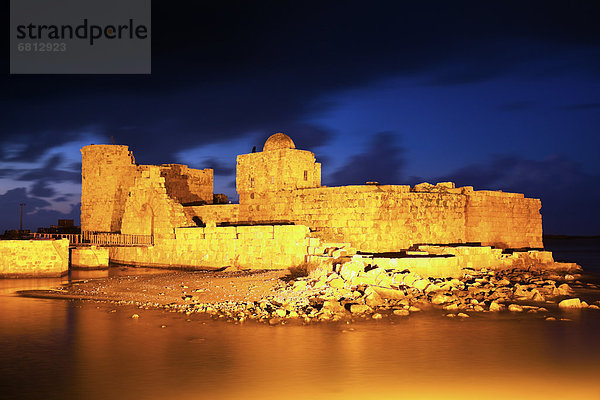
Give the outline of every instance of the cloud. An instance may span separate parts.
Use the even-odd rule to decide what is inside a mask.
[[[54,189],[47,186],[47,182],[42,181],[38,181],[31,187],[30,192],[31,194],[37,197],[47,198],[52,197],[57,193]]]
[[[598,4],[546,4],[539,8],[535,3],[492,5],[487,2],[440,2],[382,3],[375,7],[365,7],[363,2],[321,3],[316,9],[303,3],[273,2],[263,7],[223,2],[193,5],[176,2],[154,2],[152,14],[161,16],[153,21],[153,73],[147,76],[91,75],[30,76],[0,75],[0,106],[5,111],[0,132],[0,149],[13,149],[0,155],[3,161],[40,161],[47,149],[77,140],[85,132],[93,132],[107,142],[112,135],[118,143],[129,144],[144,163],[172,162],[175,154],[187,148],[230,140],[252,132],[274,132],[288,129],[332,108],[323,99],[333,93],[370,84],[391,77],[425,75],[438,84],[462,84],[502,75],[527,60],[546,56],[556,50],[546,43],[575,48],[600,45],[600,29],[593,15],[598,15]],[[294,138],[305,148],[319,146],[331,137],[308,129]],[[590,52],[582,64],[598,65],[598,56]],[[177,12],[184,6],[186,13]],[[517,48],[515,43],[527,43]]]
[[[60,196],[53,199],[54,202],[67,202],[71,200],[69,197],[65,196]]]
[[[207,159],[203,160],[202,165],[203,170],[207,168],[213,169],[213,174],[217,176],[229,176],[235,174],[235,166],[228,165],[217,158],[212,157]]]
[[[54,154],[39,168],[35,168],[18,170],[14,169],[10,171],[14,174],[20,171],[21,173],[15,175],[19,175],[13,178],[20,181],[31,181],[39,183],[43,181],[45,183],[50,182],[66,182],[81,183],[81,171],[76,171],[78,172],[58,168],[62,164],[63,156],[59,154]]]
[[[368,181],[376,181],[382,184],[399,184],[403,176],[403,171],[405,164],[404,155],[404,149],[399,145],[397,136],[390,132],[382,132],[371,136],[371,141],[364,152],[353,156],[341,167],[332,174],[328,180],[328,184],[336,186],[349,185],[364,184]]]
[[[600,176],[586,173],[579,164],[556,154],[543,160],[529,160],[513,156],[495,157],[484,163],[474,164],[461,168],[445,176],[432,179],[433,182],[453,181],[459,186],[474,186],[476,190],[483,189],[522,193],[529,197],[542,199],[542,211],[544,232],[554,234],[579,234],[596,235],[600,234],[600,213],[597,206],[600,202]]]
[[[79,225],[80,208],[80,204],[75,204],[68,213],[62,213],[58,211],[50,209],[51,203],[47,200],[36,197],[29,196],[26,188],[17,188],[8,191],[0,196],[0,233],[10,229],[19,229],[20,217],[20,203],[25,204],[23,211],[24,212],[23,219],[24,229],[28,229],[35,231],[39,227],[45,227],[56,224],[58,219],[74,219]]]

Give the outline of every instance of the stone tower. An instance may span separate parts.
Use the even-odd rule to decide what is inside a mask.
[[[121,231],[121,224],[127,198],[137,173],[137,169],[133,155],[127,146],[119,145],[90,145],[82,148],[82,182],[81,227],[82,231],[117,232]]]
[[[305,188],[321,187],[321,164],[315,162],[315,157],[312,152],[296,149],[294,143],[290,137],[282,133],[276,133],[268,138],[261,152],[239,155],[237,159],[237,165],[236,186],[240,199],[249,197],[253,198],[253,193],[274,192],[284,190],[291,190]]]

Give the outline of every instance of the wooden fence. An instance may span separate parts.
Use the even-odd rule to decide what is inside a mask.
[[[145,246],[153,246],[153,235],[144,235],[124,234],[109,232],[97,232],[85,231],[80,234],[37,233],[33,233],[33,238],[38,240],[49,239],[59,239],[68,238],[71,246],[88,246],[93,245],[109,247],[110,246],[126,247]]]

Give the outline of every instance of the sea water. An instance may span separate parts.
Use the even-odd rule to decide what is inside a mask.
[[[490,313],[472,313],[469,319],[446,318],[443,313],[415,313],[410,316],[352,323],[326,323],[303,326],[270,326],[253,322],[238,324],[212,320],[208,317],[92,302],[25,298],[15,295],[16,290],[45,288],[59,285],[64,279],[0,280],[0,399],[372,399],[600,399],[600,310],[552,311],[559,321],[546,321],[540,314]],[[599,243],[560,242],[555,245],[555,257],[581,263],[589,274],[586,279],[595,279],[600,259]],[[119,269],[86,273],[88,279],[109,274],[152,273],[156,270]],[[581,296],[598,296],[592,290]],[[87,278],[81,273],[71,279]],[[135,312],[140,318],[130,318]]]

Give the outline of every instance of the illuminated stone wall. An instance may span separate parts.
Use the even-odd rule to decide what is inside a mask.
[[[160,165],[161,176],[165,178],[165,186],[169,195],[181,203],[204,202],[211,205],[213,201],[213,169],[208,169],[200,170],[188,168],[186,165],[172,164]]]
[[[85,231],[118,232],[121,228],[121,221],[129,191],[138,173],[134,158],[127,146],[113,145],[90,145],[82,148],[82,181],[81,228]]]
[[[155,231],[160,235],[173,235],[174,227],[188,225],[180,203],[202,201],[213,203],[213,169],[195,170],[183,165],[170,164],[161,166],[137,165],[127,146],[115,145],[91,145],[82,148],[82,185],[81,226],[83,231],[120,232],[125,233],[148,234]],[[128,226],[123,226],[128,201],[130,204],[128,214]],[[162,210],[163,205],[159,206],[157,202],[168,199],[172,202],[166,202],[167,211]],[[135,193],[135,203],[131,203],[131,193]],[[134,221],[136,217],[142,218],[139,223]]]
[[[290,221],[308,226],[317,230],[322,239],[349,243],[360,250],[380,252],[405,249],[415,244],[431,243],[435,244],[477,242],[505,248],[542,247],[542,230],[539,199],[525,199],[523,195],[498,192],[475,192],[470,188],[436,187],[428,189],[412,189],[408,186],[374,186],[367,185],[327,188],[321,188],[245,194],[240,194],[240,207],[239,220],[244,221]]]
[[[168,195],[165,183],[165,179],[161,174],[161,168],[157,166],[147,166],[140,166],[140,173],[130,189],[123,214],[121,234],[153,235],[155,239],[168,238],[174,238],[175,228],[189,225],[183,209],[183,206]]]
[[[315,155],[308,151],[292,149],[276,149],[262,152],[241,155],[237,156],[237,165],[236,186],[239,194],[249,194],[270,191],[289,190],[303,188],[321,187],[321,164],[315,162]]]
[[[449,182],[436,185],[422,184],[411,188],[407,186],[369,185],[326,188],[320,186],[320,164],[315,163],[314,153],[295,149],[292,139],[282,134],[275,134],[268,139],[263,152],[239,155],[237,159],[237,188],[240,200],[238,219],[242,221],[275,222],[289,221],[306,225],[315,230],[322,239],[350,243],[360,250],[381,252],[405,249],[415,244],[432,243],[436,244],[476,242],[506,248],[543,247],[539,199],[527,199],[521,194],[484,191],[473,191],[472,187],[456,188]],[[227,223],[235,219],[230,214]]]
[[[79,247],[70,249],[71,254],[71,266],[75,268],[86,269],[97,269],[108,268],[109,262],[109,249],[105,247],[89,246],[91,247]]]
[[[69,262],[69,242],[67,238],[60,240],[0,240],[0,278],[9,277],[58,277],[64,275],[68,272]]]
[[[287,220],[306,225],[318,231],[319,237],[328,240],[350,243],[359,250],[378,251],[394,251],[408,247],[415,243],[456,243],[465,241],[465,223],[464,214],[466,199],[459,188],[444,192],[423,193],[411,192],[409,186],[374,186],[366,185],[340,187],[307,189],[291,191],[267,192],[255,194],[253,199],[248,194],[240,196],[240,220],[266,221],[277,220]]]
[[[309,228],[302,226],[289,225],[280,226],[267,226],[207,227],[176,228],[173,239],[159,239],[155,241],[155,246],[146,248],[110,248],[110,262],[132,265],[177,268],[220,268],[226,266],[235,266],[258,269],[282,269],[304,264],[307,253]]]
[[[492,245],[503,248],[507,247],[516,248],[530,247],[539,248],[543,247],[542,238],[542,218],[540,213],[541,203],[539,199],[525,198],[523,194],[508,193],[492,191],[473,191],[467,193],[466,222],[466,241],[481,242],[487,245]]]

